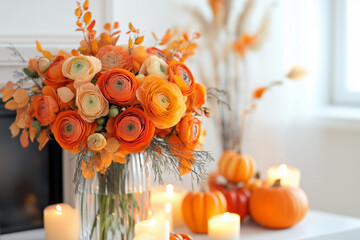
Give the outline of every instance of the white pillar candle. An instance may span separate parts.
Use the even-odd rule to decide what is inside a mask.
[[[239,240],[240,238],[240,217],[238,214],[230,213],[226,212],[226,213],[218,215],[215,216],[209,219],[208,224],[208,232],[209,240]]]
[[[138,237],[140,238],[141,235],[147,234],[157,237],[154,239],[159,240],[168,240],[170,231],[169,230],[169,222],[168,222],[164,220],[157,220],[154,218],[149,219],[151,220],[147,220],[139,222],[135,225],[135,238]]]
[[[173,230],[173,222],[172,209],[172,205],[171,203],[167,203],[165,204],[155,204],[151,205],[151,210],[149,213],[149,215],[157,220],[164,220],[169,222],[169,228],[171,233]]]
[[[135,237],[133,240],[157,240],[156,236],[152,235],[153,234],[144,233],[142,234],[141,234]]]
[[[79,218],[78,211],[70,206],[66,204],[57,204],[48,206],[44,210],[44,226],[45,230],[46,240],[79,240]]]
[[[267,180],[270,185],[273,185],[277,179],[281,179],[281,185],[284,186],[288,186],[298,188],[300,184],[300,179],[301,175],[300,170],[290,166],[284,165],[286,164],[280,164],[282,165],[272,167],[268,169],[267,174]]]
[[[179,228],[185,226],[182,214],[182,202],[187,192],[183,189],[179,187],[169,184],[165,186],[156,186],[151,188],[151,205],[163,204],[170,203],[172,206],[172,220],[174,228]]]

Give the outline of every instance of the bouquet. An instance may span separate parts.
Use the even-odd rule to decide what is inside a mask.
[[[17,111],[17,117],[10,127],[13,138],[19,134],[22,146],[26,147],[36,140],[39,144],[39,151],[53,137],[62,148],[76,154],[77,166],[75,181],[78,185],[83,178],[93,179],[96,172],[107,184],[112,183],[114,175],[107,179],[109,165],[116,163],[120,168],[128,162],[131,154],[144,152],[151,163],[155,174],[155,179],[162,183],[164,170],[179,176],[190,173],[200,182],[206,177],[204,165],[212,158],[208,152],[201,150],[205,131],[202,127],[199,117],[209,117],[210,111],[204,105],[206,101],[206,90],[204,86],[196,82],[191,70],[184,64],[185,60],[194,54],[194,50],[197,46],[194,41],[199,38],[199,33],[178,35],[175,31],[168,30],[163,37],[159,38],[154,34],[155,42],[154,46],[148,47],[143,46],[144,35],[130,23],[124,36],[126,40],[125,44],[118,45],[121,35],[118,22],[104,24],[104,32],[99,34],[94,30],[95,22],[89,9],[89,0],[79,3],[75,11],[77,31],[82,32],[83,38],[78,49],[73,49],[70,53],[60,49],[56,54],[46,50],[36,41],[36,49],[42,56],[31,58],[27,62],[15,47],[10,47],[13,51],[27,67],[20,71],[16,71],[14,75],[18,80],[8,82],[1,90],[6,109]],[[101,199],[100,205],[112,206],[111,199]],[[106,239],[106,231],[102,231],[102,239]],[[107,225],[109,220],[105,219],[102,223]],[[121,199],[127,203],[129,199]],[[105,217],[105,212],[100,218]]]

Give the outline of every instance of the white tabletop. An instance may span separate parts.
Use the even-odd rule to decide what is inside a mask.
[[[279,230],[273,230],[264,228],[251,221],[246,222],[241,224],[241,240],[301,240],[305,239],[310,240],[353,240],[360,239],[360,219],[356,218],[332,214],[318,211],[310,210],[309,212],[303,221],[297,225],[289,229]],[[44,229],[39,229],[13,234],[0,235],[0,240],[45,240]],[[207,235],[198,235],[190,233],[188,229],[184,228],[185,229],[177,229],[175,233],[189,233],[196,240],[207,240]]]

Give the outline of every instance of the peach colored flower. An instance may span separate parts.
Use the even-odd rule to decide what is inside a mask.
[[[96,73],[98,73],[101,69],[101,62],[96,58],[92,56],[87,56],[79,55],[81,56],[76,56],[70,57],[66,59],[62,66],[62,74],[70,79],[74,80],[74,86],[75,88],[79,88],[81,84],[89,83],[92,80]]]
[[[103,149],[106,146],[107,142],[106,138],[101,134],[99,133],[92,133],[87,139],[87,144],[88,148],[92,151],[99,151]]]
[[[87,83],[80,86],[76,91],[76,98],[75,103],[78,108],[78,112],[82,117],[82,118],[88,122],[92,122],[96,119],[107,115],[109,112],[109,102],[105,98],[101,92],[98,86],[93,85],[92,83]]]
[[[130,72],[124,69],[116,68],[106,72],[100,76],[96,84],[98,85],[104,95],[108,100],[110,102],[114,104],[121,105],[127,105],[134,101],[136,97],[136,91],[138,88],[138,81],[136,77]]]
[[[128,51],[123,48],[119,46],[107,45],[108,46],[101,47],[99,51],[96,55],[96,59],[97,58],[101,61],[102,67],[101,73],[102,72],[103,73],[114,68],[120,68],[125,69],[130,71],[133,67],[133,61]]]
[[[168,128],[176,125],[180,120],[186,110],[186,104],[185,106],[186,97],[183,96],[180,90],[177,85],[169,82],[157,76],[151,75],[146,77],[142,85],[138,89],[136,93],[137,98],[141,103],[144,109],[146,116],[154,123],[157,128],[162,129]]]
[[[68,57],[66,56],[59,56],[55,58],[55,59],[52,63],[48,68],[45,74],[45,79],[44,83],[49,86],[56,88],[63,86],[64,86],[71,81],[66,77],[63,74],[62,70],[63,64]]]
[[[167,80],[169,76],[169,67],[167,63],[162,59],[158,57],[155,55],[150,55],[145,61],[141,67],[139,74],[150,75],[155,75]]]

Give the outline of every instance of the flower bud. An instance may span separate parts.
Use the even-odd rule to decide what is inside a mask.
[[[118,108],[112,108],[111,110],[110,108],[109,117],[116,117],[119,113],[119,112]]]
[[[41,127],[41,123],[37,120],[34,120],[32,123],[32,127],[35,129],[39,129]]]
[[[97,124],[102,126],[103,125],[105,124],[105,119],[101,117],[102,118],[99,118],[96,120]]]
[[[92,134],[88,137],[87,142],[88,148],[93,151],[99,151],[103,149],[106,145],[107,142],[105,137],[101,134],[99,133],[95,133],[93,134]]]
[[[40,57],[37,61],[37,66],[40,73],[45,73],[49,67],[50,65],[50,60],[44,57]]]

